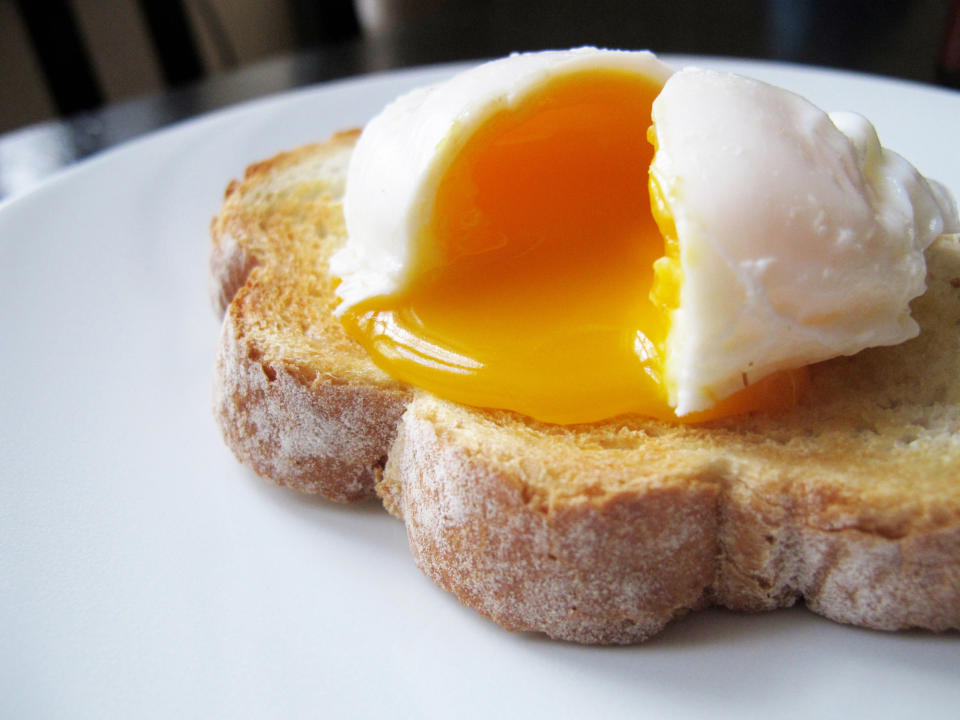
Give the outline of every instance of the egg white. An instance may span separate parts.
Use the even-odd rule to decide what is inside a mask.
[[[683,276],[679,307],[673,312],[667,344],[666,372],[670,401],[679,415],[711,407],[715,401],[776,371],[801,366],[875,346],[897,344],[916,335],[919,329],[910,315],[909,302],[926,291],[924,251],[939,234],[957,225],[956,210],[944,189],[930,184],[908,162],[881,147],[873,127],[860,116],[839,113],[832,118],[802,97],[756,80],[690,67],[672,76],[654,103],[652,115],[659,146],[650,168],[677,228]]]
[[[908,303],[925,290],[924,250],[939,233],[960,231],[955,204],[946,189],[926,180],[902,158],[881,147],[872,126],[858,115],[828,115],[796,94],[736,75],[693,69],[676,73],[650,53],[583,49],[518,54],[478,66],[437,85],[416,90],[395,100],[366,126],[352,156],[344,202],[348,242],[331,260],[331,272],[341,279],[339,314],[368,298],[399,292],[425,270],[417,243],[430,216],[437,186],[451,161],[477,128],[494,113],[514,106],[553,78],[587,69],[611,68],[636,73],[665,86],[652,107],[658,148],[650,169],[677,228],[682,272],[679,307],[673,310],[666,351],[666,381],[671,405],[679,415],[709,408],[718,400],[778,370],[798,367],[872,346],[898,343],[918,333]]]
[[[414,280],[412,262],[421,228],[428,222],[437,185],[447,167],[475,130],[494,113],[520,104],[526,97],[554,78],[588,69],[612,69],[632,73],[663,84],[673,70],[650,53],[587,48],[515,54],[474,67],[440,83],[400,96],[367,124],[355,148],[348,173],[344,212],[349,242],[331,260],[331,272],[342,280],[338,289],[340,314],[366,298],[395,292]]]

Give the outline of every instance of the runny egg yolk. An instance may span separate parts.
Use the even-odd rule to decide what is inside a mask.
[[[655,150],[647,138],[652,106],[661,84],[635,74],[607,69],[578,72],[550,81],[512,107],[495,112],[471,134],[443,172],[426,224],[418,237],[411,282],[398,293],[369,299],[349,309],[341,319],[350,334],[364,346],[375,363],[397,378],[451,400],[475,406],[507,408],[553,423],[588,422],[627,413],[678,420],[667,400],[664,354],[671,308],[676,306],[682,275],[669,215],[654,189],[652,204],[647,173]],[[781,373],[744,389],[707,411],[678,419],[698,421],[761,409],[778,410],[795,404],[805,376],[801,373]]]

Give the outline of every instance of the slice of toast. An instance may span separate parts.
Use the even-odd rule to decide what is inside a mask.
[[[345,237],[340,205],[349,155],[358,133],[341,133],[322,145],[306,147],[249,167],[243,180],[229,185],[222,212],[212,225],[211,287],[214,303],[224,315],[215,371],[215,410],[227,442],[239,459],[265,478],[301,491],[319,493],[332,500],[349,501],[372,496],[411,390],[375,367],[359,346],[347,337],[333,315],[335,282],[327,273],[327,259]]]
[[[685,427],[630,416],[579,426],[549,426],[509,412],[460,407],[397,382],[374,366],[333,317],[335,282],[326,261],[345,239],[340,203],[349,155],[357,134],[351,131],[255,165],[229,186],[221,213],[212,224],[213,299],[224,317],[216,363],[214,406],[225,439],[240,460],[270,481],[344,502],[379,494],[388,510],[404,519],[416,563],[441,586],[509,629],[532,630],[578,642],[625,643],[644,640],[687,611],[717,604],[736,610],[769,610],[803,600],[815,611],[836,620],[874,628],[960,629],[960,243],[943,237],[928,251],[929,291],[913,304],[922,335],[908,342],[811,367],[812,388],[799,408],[778,416],[761,414]]]

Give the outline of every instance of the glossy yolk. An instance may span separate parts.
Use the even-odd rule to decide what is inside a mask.
[[[470,405],[511,409],[548,422],[569,423],[592,421],[632,412],[664,419],[677,419],[668,404],[663,378],[663,347],[682,277],[659,264],[656,302],[650,301],[655,262],[665,253],[665,244],[651,210],[647,176],[654,149],[646,138],[652,103],[661,87],[648,79],[617,71],[592,69],[548,83],[516,107],[496,113],[471,135],[443,173],[428,224],[419,240],[412,283],[399,294],[371,299],[349,310],[343,320],[348,332],[362,343],[376,363],[393,376],[447,398]],[[777,409],[795,404],[804,376],[793,373],[752,385],[709,411],[681,419],[695,421],[760,409]],[[661,207],[659,221],[669,227],[669,217]],[[667,257],[677,258],[668,241]]]

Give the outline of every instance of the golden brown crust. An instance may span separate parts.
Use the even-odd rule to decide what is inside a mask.
[[[533,630],[579,642],[622,643],[646,639],[680,614],[712,604],[752,611],[788,606],[802,598],[813,610],[835,620],[876,628],[960,629],[960,280],[960,244],[942,240],[928,254],[930,290],[913,308],[924,332],[914,341],[820,364],[812,369],[813,387],[802,407],[782,416],[757,415],[688,428],[632,417],[573,427],[546,425],[507,412],[469,409],[411,390],[380,372],[333,318],[334,284],[326,260],[344,237],[339,201],[353,134],[341,134],[325,144],[305,147],[254,166],[228,189],[222,212],[214,222],[211,264],[215,305],[226,310],[217,360],[214,408],[227,442],[242,461],[275,482],[342,501],[369,496],[375,487],[389,511],[404,519],[416,563],[432,578],[467,604],[512,630]]]
[[[302,492],[317,493],[331,500],[345,502],[372,497],[407,398],[406,394],[363,385],[342,384],[329,374],[305,375],[301,368],[265,358],[257,349],[257,343],[239,335],[232,309],[224,321],[215,366],[214,411],[226,441],[240,461],[266,479]]]
[[[510,469],[497,468],[462,446],[430,412],[430,398],[424,406],[414,403],[407,412],[391,456],[384,491],[393,481],[391,502],[402,509],[414,558],[423,571],[464,603],[512,630],[538,630],[552,637],[586,643],[620,643],[641,641],[660,631],[673,617],[707,606],[715,556],[717,486],[707,478],[689,478],[687,483],[650,487],[645,493],[623,492],[594,501],[588,496],[547,510],[533,502]]]
[[[960,629],[960,522],[949,520],[893,537],[853,526],[824,527],[820,486],[773,467],[759,476],[714,452],[678,463],[666,473],[658,457],[648,464],[618,457],[623,448],[579,452],[577,474],[587,477],[626,471],[617,489],[576,498],[558,493],[545,498],[532,489],[541,474],[563,473],[567,449],[555,436],[548,440],[553,455],[538,457],[536,442],[525,441],[533,456],[493,458],[481,448],[511,441],[498,437],[497,422],[477,423],[477,413],[421,394],[405,412],[380,490],[388,507],[404,518],[414,559],[424,572],[467,604],[512,630],[539,630],[553,637],[588,643],[633,643],[649,637],[678,615],[713,603],[741,611],[770,610],[804,600],[812,610],[835,620],[878,629]],[[477,443],[464,439],[479,434]]]
[[[225,313],[215,367],[214,412],[227,443],[241,461],[272,482],[340,502],[371,497],[410,391],[373,367],[332,316],[334,282],[326,272],[326,259],[343,240],[340,202],[347,160],[356,132],[338,134],[325,144],[307,146],[250,167],[242,181],[230,183],[220,215],[212,223],[211,277],[214,306]]]
[[[888,538],[855,530],[829,531],[807,528],[804,535],[803,550],[805,571],[803,592],[809,609],[833,620],[881,630],[919,628],[939,631],[960,629],[960,524],[938,530],[897,538]]]

